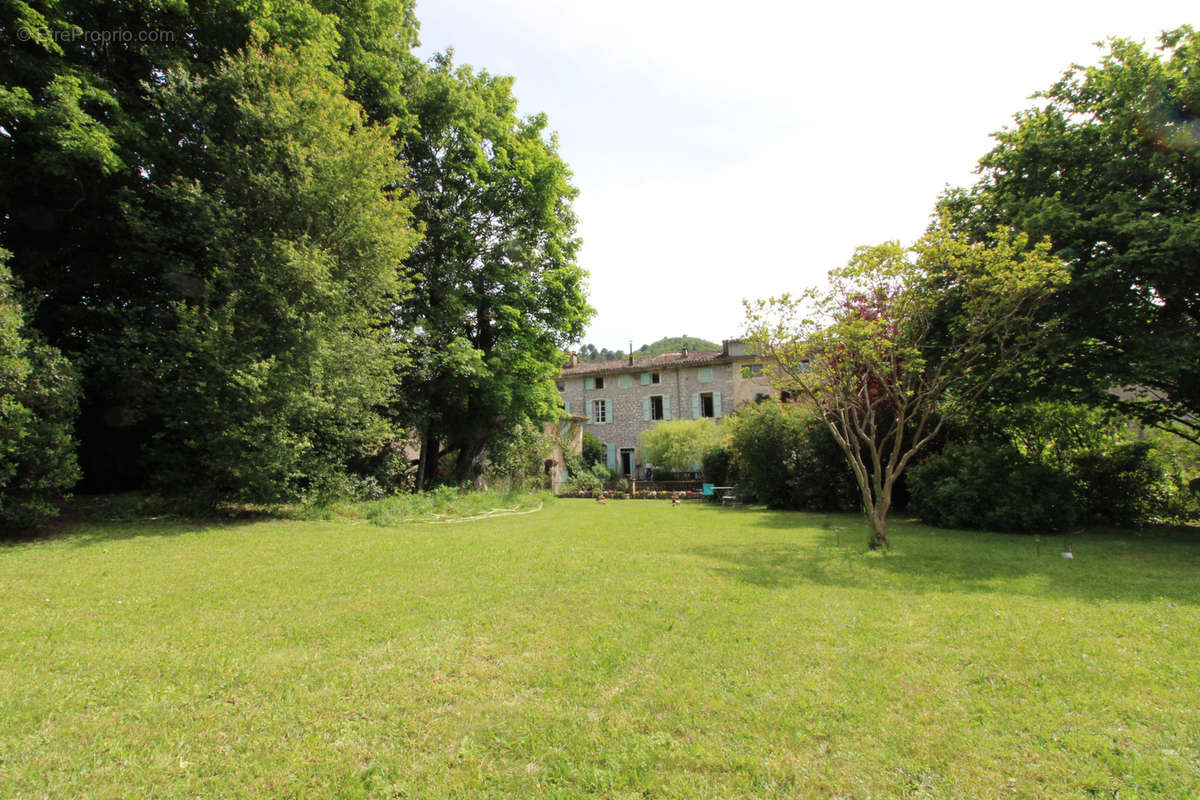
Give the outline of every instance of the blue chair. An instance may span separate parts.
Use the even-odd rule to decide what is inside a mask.
[[[712,499],[714,495],[714,484],[708,483],[703,483],[701,492],[702,496],[707,498]]]

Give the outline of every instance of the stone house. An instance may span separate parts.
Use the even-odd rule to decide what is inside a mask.
[[[761,373],[762,359],[748,352],[746,341],[725,340],[721,349],[691,352],[687,350],[639,359],[632,358],[597,362],[581,362],[573,355],[556,383],[566,412],[583,417],[583,429],[595,435],[606,447],[608,467],[625,476],[644,477],[645,464],[637,437],[662,420],[712,418],[718,422],[735,409],[764,397],[778,397],[778,393]]]

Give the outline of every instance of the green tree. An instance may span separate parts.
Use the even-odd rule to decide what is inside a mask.
[[[57,514],[57,504],[79,478],[71,432],[78,406],[78,393],[75,373],[70,364],[55,350],[39,341],[37,334],[28,330],[14,280],[6,264],[8,253],[0,249],[0,527],[28,527],[42,522]]]
[[[603,443],[593,434],[589,431],[584,430],[582,436],[582,458],[584,467],[590,467],[596,464],[604,464],[606,460],[606,449]]]
[[[860,249],[846,267],[830,271],[831,289],[747,303],[747,328],[752,342],[769,358],[765,371],[779,387],[802,397],[826,424],[853,471],[871,532],[870,546],[887,548],[887,520],[896,483],[914,456],[935,438],[947,420],[961,416],[996,380],[1042,346],[1051,328],[1035,324],[1038,310],[1066,279],[1065,268],[1050,254],[1048,241],[1030,248],[1026,237],[997,232],[987,244],[968,243],[938,224],[911,249],[892,243]],[[938,316],[947,308],[955,309],[951,319]]]
[[[724,440],[724,434],[712,419],[704,418],[693,420],[676,420],[660,422],[650,429],[639,434],[639,443],[642,449],[644,462],[675,472],[698,470],[706,454],[721,447]]]
[[[209,78],[171,69],[152,94],[162,142],[144,192],[125,205],[132,241],[127,257],[134,264],[154,262],[174,295],[143,313],[159,323],[141,328],[147,359],[129,368],[147,378],[146,403],[160,423],[153,445],[156,482],[166,488],[259,502],[289,501],[315,493],[345,491],[354,462],[371,456],[392,434],[381,410],[391,397],[398,352],[390,325],[391,309],[404,300],[408,286],[397,277],[414,238],[409,201],[397,195],[405,176],[397,163],[389,129],[365,124],[360,107],[344,96],[341,82],[328,67],[329,50],[321,47],[259,49],[253,46],[225,59]]]
[[[1072,273],[1072,280],[1044,313],[1058,322],[1059,341],[1039,367],[1027,373],[1009,394],[1021,395],[1021,386],[1059,387],[1091,401],[1111,402],[1149,422],[1200,441],[1200,264],[1200,141],[1196,121],[1200,116],[1200,34],[1186,26],[1163,34],[1158,53],[1128,39],[1111,39],[1099,66],[1073,68],[1039,98],[1038,105],[1017,115],[1014,126],[997,134],[997,146],[980,161],[981,178],[973,188],[949,192],[940,203],[958,227],[981,241],[998,225],[1026,231],[1037,239],[1047,235]]]
[[[435,57],[413,80],[408,105],[418,127],[404,138],[404,159],[411,171],[408,185],[416,198],[415,214],[424,234],[406,264],[418,278],[412,300],[397,306],[395,323],[412,355],[412,366],[401,372],[399,397],[393,408],[397,419],[421,433],[417,488],[428,486],[443,455],[451,455],[456,466],[445,479],[459,484],[477,477],[490,446],[530,425],[555,417],[559,404],[553,381],[560,373],[563,349],[578,339],[591,312],[584,296],[584,272],[576,263],[575,217],[570,204],[577,194],[544,116],[518,117],[511,79],[452,65],[451,53]]]

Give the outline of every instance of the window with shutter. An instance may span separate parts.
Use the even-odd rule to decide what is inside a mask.
[[[642,373],[640,377],[640,384],[645,386],[650,384],[650,373]]]
[[[585,390],[589,391],[593,391],[595,388],[595,379],[590,377],[585,379]]]
[[[629,388],[631,385],[631,376],[626,374],[619,375],[619,384],[620,388]]]
[[[710,367],[700,368],[699,377],[699,381],[703,383],[704,382],[711,382],[712,378],[712,371]]]

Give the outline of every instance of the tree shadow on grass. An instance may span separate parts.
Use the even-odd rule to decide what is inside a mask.
[[[145,498],[135,494],[119,495],[86,495],[73,497],[64,503],[59,517],[47,524],[34,528],[0,533],[0,547],[16,547],[56,540],[64,540],[74,547],[83,547],[110,542],[150,536],[174,536],[206,530],[244,526],[266,520],[283,518],[282,514],[256,509],[228,509],[220,511],[207,510],[175,502]]]
[[[739,541],[691,547],[683,552],[714,562],[713,572],[741,582],[770,589],[806,584],[850,588],[887,587],[903,593],[952,592],[1016,594],[1060,597],[1099,602],[1143,602],[1161,600],[1200,606],[1200,585],[1194,580],[1200,565],[1200,528],[1164,528],[1141,530],[1095,529],[1068,537],[1074,559],[1062,558],[1067,539],[1061,534],[1041,536],[936,529],[910,522],[895,522],[889,527],[894,549],[885,554],[866,550],[867,528],[858,515],[759,512],[739,516],[732,531]],[[756,532],[795,533],[786,539],[754,540]]]

